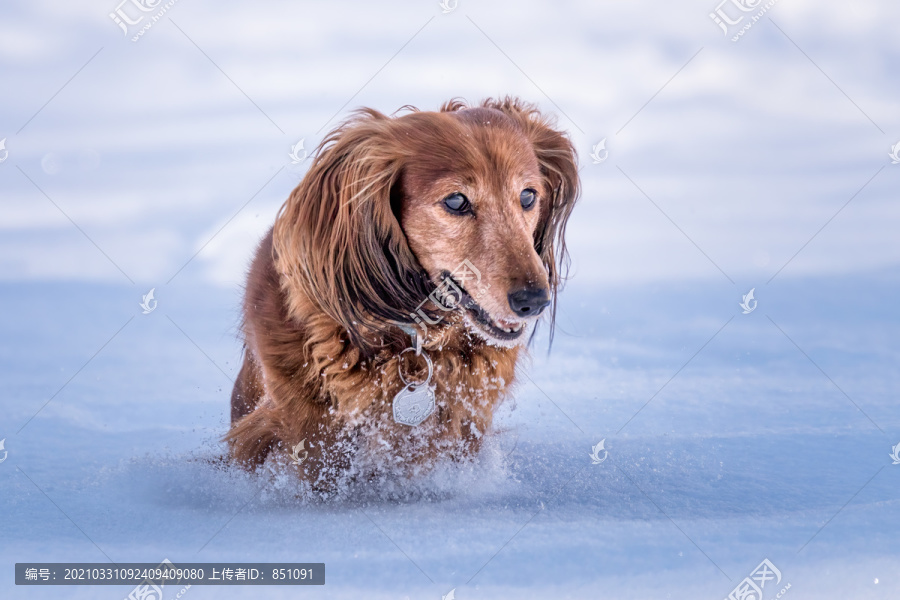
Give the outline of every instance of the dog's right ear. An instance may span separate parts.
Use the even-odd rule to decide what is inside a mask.
[[[553,302],[550,312],[550,339],[552,343],[558,293],[566,277],[569,263],[565,240],[565,228],[579,195],[580,189],[577,154],[571,141],[565,133],[558,130],[552,120],[542,115],[537,107],[512,97],[508,97],[497,100],[487,100],[481,105],[503,112],[515,120],[531,142],[542,173],[546,180],[550,196],[542,207],[541,221],[535,233],[535,249],[540,256],[548,272]]]
[[[302,314],[302,298],[307,297],[346,330],[350,341],[367,357],[380,346],[393,343],[400,332],[390,321],[407,323],[418,305],[429,293],[427,276],[409,246],[394,210],[399,194],[404,155],[393,131],[393,119],[373,110],[365,109],[330,133],[320,144],[310,170],[282,207],[276,220],[273,237],[276,267],[281,276],[291,316],[299,320],[309,316]]]

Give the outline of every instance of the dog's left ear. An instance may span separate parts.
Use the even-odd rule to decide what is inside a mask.
[[[552,313],[555,317],[556,297],[559,287],[566,278],[569,262],[564,236],[566,224],[580,192],[576,150],[566,134],[556,129],[552,120],[543,116],[536,107],[511,97],[498,100],[488,100],[483,103],[484,107],[500,110],[515,120],[532,143],[549,194],[542,206],[541,220],[535,232],[535,248],[547,268],[553,300]]]

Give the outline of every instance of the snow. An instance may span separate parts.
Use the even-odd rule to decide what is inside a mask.
[[[394,479],[350,489],[327,501],[306,496],[296,481],[276,468],[253,475],[223,463],[219,438],[227,429],[229,382],[241,349],[233,330],[238,290],[187,284],[158,296],[159,308],[145,316],[131,287],[73,283],[3,285],[0,291],[4,345],[2,411],[9,458],[0,466],[1,558],[5,564],[28,561],[264,561],[325,562],[325,588],[266,588],[265,597],[437,598],[455,588],[457,598],[723,597],[765,557],[780,569],[793,597],[893,598],[900,589],[898,467],[887,457],[900,431],[895,398],[898,318],[876,300],[897,294],[900,272],[888,271],[856,278],[796,280],[757,294],[759,309],[743,316],[729,285],[593,287],[570,285],[561,308],[563,326],[579,324],[580,338],[559,331],[551,355],[540,337],[522,371],[514,402],[504,407],[487,447],[474,465],[442,465],[429,477],[409,482]],[[14,588],[11,567],[0,572],[5,597],[57,598],[56,588]],[[252,588],[193,586],[189,597],[253,597]],[[125,597],[128,588],[66,588],[67,598]],[[589,453],[602,438],[609,458],[593,465]],[[125,327],[72,379],[72,375],[126,322]],[[881,432],[839,391],[838,385],[879,425]],[[52,399],[20,433],[14,432],[52,395]],[[804,356],[768,319],[783,328],[811,358]],[[726,321],[728,325],[678,372]]]

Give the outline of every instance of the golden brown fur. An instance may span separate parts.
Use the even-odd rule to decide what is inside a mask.
[[[271,231],[260,244],[249,274],[244,305],[245,357],[232,397],[232,428],[227,436],[234,459],[250,466],[260,464],[271,451],[287,452],[302,440],[309,457],[298,467],[302,477],[317,485],[327,485],[341,474],[354,473],[353,457],[367,457],[367,477],[383,468],[412,473],[441,457],[473,457],[513,381],[522,345],[488,343],[489,333],[475,334],[461,310],[444,312],[429,301],[422,310],[439,324],[428,326],[423,349],[434,361],[437,413],[415,428],[393,422],[391,400],[403,386],[398,373],[399,352],[410,346],[411,315],[445,275],[466,259],[481,271],[482,286],[466,291],[496,326],[514,328],[536,319],[516,313],[509,295],[523,289],[546,293],[555,301],[565,265],[564,227],[578,193],[576,155],[570,142],[531,106],[509,98],[470,108],[454,100],[437,112],[413,112],[394,118],[366,109],[331,133],[320,146],[310,170],[284,204]],[[451,214],[441,201],[455,192],[465,193],[477,210],[471,215]],[[423,360],[408,353],[402,357],[405,373],[423,373]],[[526,188],[537,191],[535,208],[524,210],[519,195]]]

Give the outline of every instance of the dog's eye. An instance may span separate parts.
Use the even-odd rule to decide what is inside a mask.
[[[443,201],[444,206],[451,212],[457,214],[466,214],[471,212],[471,205],[468,199],[462,194],[457,192],[445,198]]]
[[[533,207],[537,199],[537,192],[533,189],[528,188],[524,190],[520,193],[520,201],[523,208],[527,210]]]

